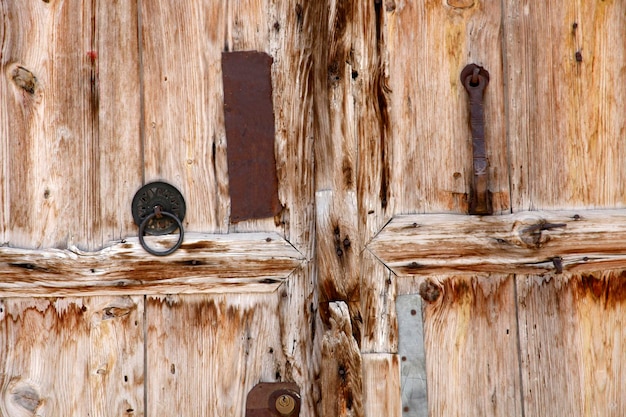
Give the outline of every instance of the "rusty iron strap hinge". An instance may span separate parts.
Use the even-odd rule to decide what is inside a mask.
[[[461,74],[461,81],[469,96],[470,117],[473,151],[473,176],[472,185],[470,190],[469,209],[469,214],[488,215],[492,214],[491,195],[489,191],[488,170],[488,162],[485,143],[485,129],[484,106],[483,102],[484,92],[489,82],[489,73],[483,68],[475,64],[470,64],[465,67]]]

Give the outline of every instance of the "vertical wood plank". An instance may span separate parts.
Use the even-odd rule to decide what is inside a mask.
[[[440,281],[430,277],[422,286],[420,292],[425,299],[424,316],[424,339],[426,358],[429,414],[433,416],[522,416],[515,299],[515,284],[513,276],[486,276],[446,278]]]
[[[622,144],[626,123],[622,109],[626,100],[626,90],[623,86],[623,69],[626,62],[626,53],[621,46],[626,35],[626,3],[619,1],[585,2],[573,1],[560,3],[511,0],[503,2],[507,82],[507,108],[509,123],[513,206],[516,210],[597,207],[623,207],[626,202],[626,172],[623,168],[626,150]]]
[[[97,144],[93,158],[96,170],[91,179],[93,185],[97,187],[99,194],[91,204],[100,207],[101,229],[99,233],[94,235],[92,246],[98,249],[111,241],[137,234],[138,226],[134,224],[130,211],[130,204],[135,193],[141,185],[143,169],[143,160],[141,133],[140,82],[138,24],[138,6],[136,0],[120,0],[116,2],[97,1],[96,26],[97,39],[93,40],[95,54],[88,55],[89,60],[94,62],[98,86],[97,101],[98,99]],[[93,219],[88,218],[83,221],[89,222]]]
[[[2,58],[0,71],[3,75],[0,122],[3,126],[3,171],[6,175],[3,185],[3,222],[10,245],[22,247],[66,247],[71,244],[88,249],[100,248],[103,242],[124,235],[129,229],[130,223],[126,215],[129,185],[139,172],[138,85],[136,38],[136,12],[130,0],[116,5],[76,0],[61,2],[42,2],[28,3],[2,2],[4,33]],[[108,176],[113,171],[118,177]],[[126,152],[114,152],[121,148]]]
[[[282,349],[285,359],[286,367],[281,379],[285,381],[295,382],[300,388],[302,403],[300,416],[305,417],[317,416],[321,398],[319,380],[322,351],[322,336],[323,327],[318,312],[318,298],[315,279],[310,278],[315,276],[315,263],[309,262],[301,269],[295,271],[277,292]]]
[[[0,360],[0,410],[3,415],[45,415],[144,416],[143,391],[144,378],[143,367],[143,297],[93,297],[81,299],[0,299]]]
[[[574,416],[620,416],[626,407],[626,348],[626,332],[623,325],[626,312],[625,271],[608,271],[601,273],[578,276],[530,276],[517,278],[523,390],[525,416],[542,416],[556,414]]]
[[[246,395],[258,382],[282,381],[288,368],[282,348],[277,294],[261,295],[203,295],[148,297],[146,306],[147,334],[147,415],[215,415],[244,416]]]
[[[501,41],[501,6],[499,2],[466,2],[430,0],[421,2],[396,1],[384,2],[389,14],[384,26],[387,58],[384,68],[388,73],[389,104],[391,131],[394,144],[391,167],[392,188],[398,213],[433,212],[468,212],[467,196],[472,178],[472,158],[468,100],[459,78],[461,71],[466,64],[476,63],[486,68],[492,77],[485,94],[486,141],[489,163],[489,187],[493,195],[493,213],[506,212],[509,208],[508,174],[505,129]]]
[[[362,358],[357,344],[352,335],[352,328],[351,319],[347,303],[339,301],[328,303],[328,329],[323,336],[322,347],[322,358],[320,376],[320,384],[322,388],[322,401],[320,415],[341,417],[364,416],[362,378]]]
[[[228,231],[228,180],[223,113],[223,94],[221,76],[221,54],[224,48],[227,19],[227,2],[201,1],[190,3],[165,0],[153,1],[140,1],[140,9],[142,25],[142,55],[143,81],[145,181],[163,180],[176,186],[187,200],[187,212],[184,223],[186,231],[223,232]]]
[[[363,354],[363,389],[365,416],[376,416],[399,417],[402,415],[402,409],[400,379],[400,368],[398,356],[394,354]]]

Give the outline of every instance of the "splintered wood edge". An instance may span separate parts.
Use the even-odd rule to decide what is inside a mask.
[[[282,237],[274,233],[249,233],[216,235],[195,233],[187,233],[180,248],[171,255],[161,257],[151,255],[142,248],[137,238],[131,238],[116,242],[97,252],[85,252],[75,248],[38,250],[0,247],[0,297],[17,296],[83,296],[117,294],[163,294],[229,292],[274,292],[289,275],[304,262],[304,256]],[[177,241],[178,235],[146,237],[146,242],[158,251],[171,246]]]
[[[393,218],[367,246],[375,256],[398,276],[469,273],[517,273],[521,274],[570,272],[577,273],[624,267],[626,263],[626,209],[603,210],[531,211],[499,216],[477,216],[450,214],[402,215]]]

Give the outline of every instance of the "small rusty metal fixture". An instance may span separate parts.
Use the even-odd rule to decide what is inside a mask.
[[[470,117],[473,151],[473,179],[470,194],[469,214],[488,215],[492,213],[491,195],[488,188],[488,161],[486,153],[485,139],[484,96],[484,92],[489,82],[489,73],[483,68],[475,64],[469,64],[463,70],[460,77],[461,81],[469,96]]]
[[[184,231],[182,222],[186,212],[186,206],[185,201],[180,191],[173,186],[163,182],[153,182],[143,186],[134,196],[131,207],[132,214],[135,222],[139,227],[139,241],[143,248],[148,252],[156,256],[165,256],[171,254],[181,246],[184,236]],[[175,245],[164,251],[158,251],[148,246],[145,241],[145,235],[162,235],[169,234],[179,229],[179,238]]]
[[[294,383],[258,383],[248,394],[246,404],[246,417],[295,417],[299,416],[301,405],[300,391],[298,386]]]

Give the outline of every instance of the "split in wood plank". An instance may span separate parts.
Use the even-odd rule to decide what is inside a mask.
[[[241,292],[272,292],[298,267],[304,262],[304,257],[288,242],[275,233],[256,233],[217,235],[188,233],[180,249],[166,257],[155,257],[146,253],[135,238],[120,241],[98,252],[83,252],[75,248],[66,249],[28,250],[0,246],[0,296],[61,296],[100,295],[117,293],[130,294],[164,294],[236,291]],[[177,235],[151,237],[149,245],[172,245]]]
[[[473,216],[449,214],[417,215],[406,215],[395,217],[367,247],[397,275],[422,275],[467,272],[534,273],[557,272],[581,272],[621,267],[626,260],[626,209],[608,210],[554,211],[533,211],[501,216]]]

